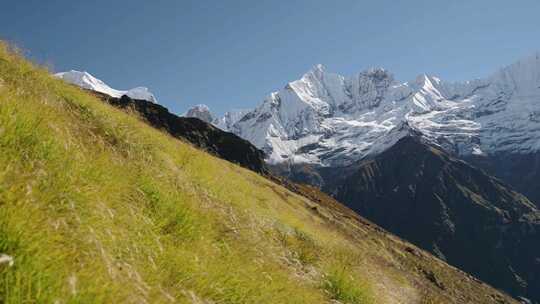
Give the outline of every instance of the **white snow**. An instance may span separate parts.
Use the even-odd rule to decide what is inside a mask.
[[[317,65],[300,79],[290,83],[281,90],[270,94],[263,102],[227,129],[248,140],[266,152],[270,163],[289,162],[328,165],[345,165],[371,154],[379,153],[413,130],[449,151],[464,155],[473,154],[482,155],[504,151],[524,153],[540,150],[540,54],[538,53],[500,70],[488,78],[458,83],[446,82],[436,77],[423,74],[410,82],[398,83],[389,72],[380,68],[373,68],[352,77],[347,77],[327,72],[322,65]]]
[[[56,73],[55,76],[69,83],[80,87],[86,89],[106,94],[112,97],[119,98],[123,95],[127,95],[129,97],[135,99],[145,100],[157,103],[155,96],[145,87],[138,87],[128,90],[117,90],[112,88],[86,71],[80,72],[82,71],[70,70],[72,71]]]
[[[480,149],[481,148],[477,146],[473,146],[472,150],[472,154],[475,155],[485,155],[485,153]]]
[[[231,131],[234,124],[238,121],[243,118],[244,115],[251,111],[247,109],[242,109],[232,110],[226,113],[221,117],[215,117],[212,113],[207,105],[203,104],[199,104],[194,106],[193,106],[180,116],[189,117],[193,117],[198,118],[219,128],[225,131]]]
[[[238,121],[243,118],[245,114],[249,113],[252,110],[248,109],[233,109],[233,110],[226,112],[222,117],[214,119],[214,123],[217,127],[226,131],[231,131],[234,124]]]
[[[194,117],[202,120],[208,123],[212,123],[214,121],[214,117],[210,111],[209,107],[203,104],[198,104],[189,109],[186,113],[181,116],[190,117]]]

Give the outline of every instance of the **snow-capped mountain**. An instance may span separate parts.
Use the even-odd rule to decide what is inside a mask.
[[[232,127],[236,123],[241,119],[248,113],[252,111],[248,109],[238,109],[230,111],[226,112],[223,116],[215,119],[213,124],[217,126],[217,127],[226,131],[231,131]]]
[[[221,117],[215,117],[211,112],[208,106],[203,104],[199,104],[192,107],[184,114],[181,116],[189,117],[193,117],[198,118],[208,123],[210,123],[221,129],[226,131],[230,131],[233,125],[238,121],[246,114],[252,110],[242,109],[234,110],[227,112]]]
[[[255,109],[245,114],[233,125],[225,128],[248,140],[266,152],[270,163],[305,163],[326,166],[345,165],[369,155],[385,150],[406,134],[409,127],[449,151],[462,155],[477,155],[501,152],[514,152],[525,153],[540,150],[540,52],[502,69],[487,78],[458,83],[446,82],[434,76],[422,75],[413,81],[403,83],[396,81],[390,72],[380,68],[367,70],[352,77],[346,77],[326,71],[322,65],[317,65],[300,79],[287,84],[282,90],[272,93]]]
[[[184,114],[181,116],[190,117],[194,117],[202,120],[208,123],[213,123],[214,121],[214,117],[210,111],[209,107],[203,104],[199,104],[192,107]]]
[[[128,90],[117,90],[112,88],[86,71],[82,72],[80,71],[70,70],[72,71],[56,73],[55,76],[67,82],[78,86],[82,88],[91,90],[106,94],[113,97],[119,98],[123,95],[127,95],[131,98],[145,100],[157,103],[155,96],[145,87],[138,87]]]

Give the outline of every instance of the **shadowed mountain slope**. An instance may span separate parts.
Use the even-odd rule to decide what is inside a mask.
[[[532,152],[530,153],[499,153],[492,155],[473,155],[465,158],[465,160],[499,178],[524,195],[540,209],[540,152]]]
[[[353,174],[338,183],[335,189],[331,189],[338,199],[357,212],[385,228],[431,252],[455,266],[515,295],[540,299],[540,213],[526,197],[514,191],[499,180],[469,165],[463,161],[453,158],[438,148],[428,144],[418,137],[409,136],[402,139],[392,147],[374,158],[361,162]]]

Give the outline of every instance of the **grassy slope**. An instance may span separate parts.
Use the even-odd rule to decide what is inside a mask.
[[[344,303],[376,303],[395,302],[412,303],[491,302],[504,296],[410,245],[390,236],[371,225],[364,224],[333,203],[315,203],[297,195],[251,172],[211,156],[149,127],[137,118],[106,105],[84,92],[50,77],[47,71],[34,66],[0,44],[0,252],[14,257],[14,266],[0,265],[0,303],[27,303],[114,303],[324,303],[334,299]]]

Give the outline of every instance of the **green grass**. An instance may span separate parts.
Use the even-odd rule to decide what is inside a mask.
[[[323,288],[328,291],[332,298],[343,303],[352,304],[356,304],[373,303],[373,295],[368,285],[360,280],[356,279],[343,268],[336,268],[326,275],[323,285]]]
[[[315,242],[312,238],[303,232],[297,229],[290,231],[278,231],[278,238],[283,247],[289,250],[290,258],[297,260],[300,264],[306,266],[313,265],[320,260],[321,249]]]
[[[109,106],[83,91],[51,77],[48,71],[30,63],[4,44],[0,43],[0,253],[14,257],[14,266],[0,266],[0,303],[326,303],[335,300],[345,303],[384,303],[389,292],[400,294],[402,287],[414,288],[424,281],[403,271],[392,253],[398,246],[370,230],[350,225],[350,233],[344,233],[345,223],[336,224],[324,217],[313,213],[306,200],[249,171],[209,155],[148,126],[138,118]]]
[[[253,183],[260,177],[212,157],[146,126],[136,118],[107,106],[85,93],[50,77],[47,71],[35,67],[2,46],[0,53],[0,102],[0,252],[15,257],[15,266],[0,270],[0,300],[6,303],[50,303],[56,301],[80,303],[111,302],[155,302],[209,300],[219,303],[313,303],[325,301],[326,295],[315,283],[293,275],[282,260],[288,249],[273,237],[281,227],[291,227],[287,220],[274,217],[271,210],[251,210],[279,197],[270,188]],[[306,254],[300,254],[299,259],[311,259]]]

